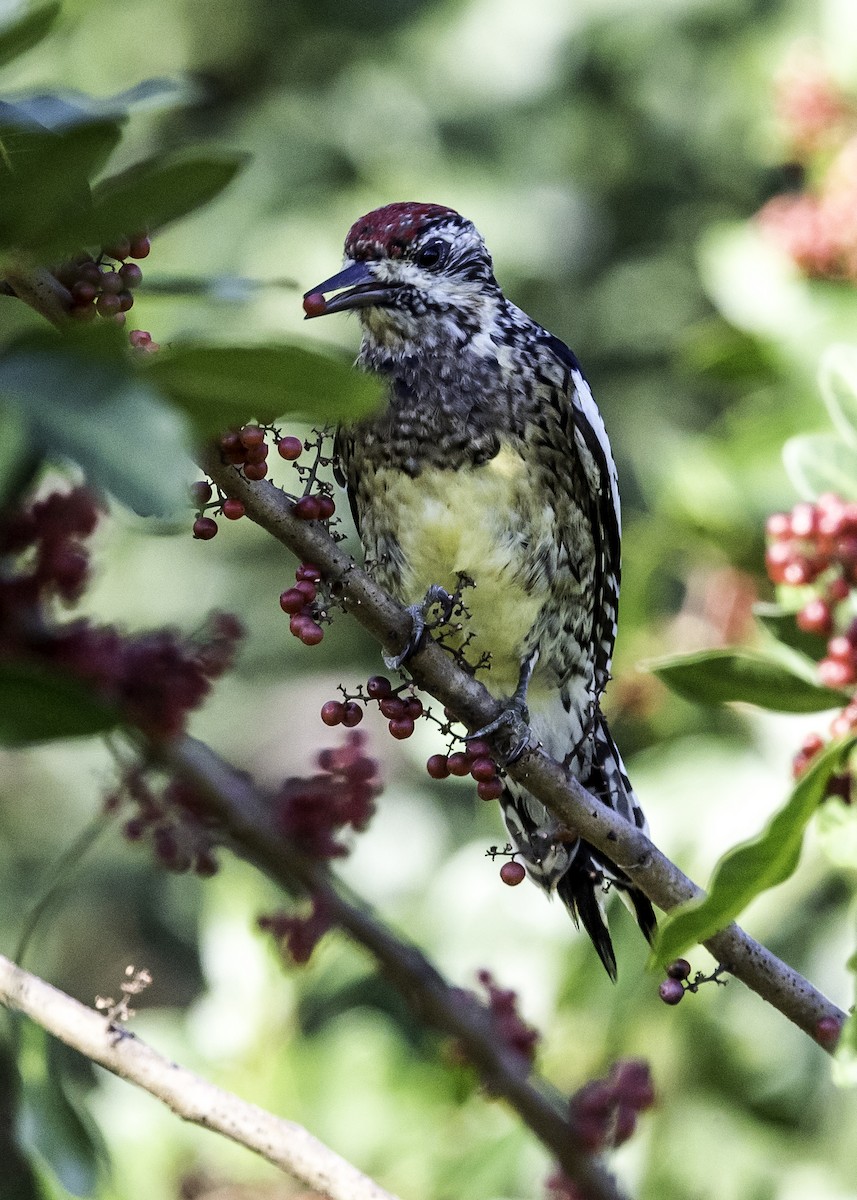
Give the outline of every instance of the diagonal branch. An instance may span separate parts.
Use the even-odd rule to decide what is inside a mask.
[[[531,1074],[528,1061],[500,1039],[488,1008],[471,995],[451,986],[416,946],[393,933],[365,903],[353,897],[322,863],[302,853],[281,833],[273,807],[244,774],[231,767],[201,742],[186,736],[169,743],[152,743],[149,750],[158,763],[193,785],[229,835],[231,847],[292,893],[297,887],[321,900],[334,925],[340,928],[374,957],[387,978],[421,1019],[440,1032],[456,1039],[492,1095],[504,1098],[553,1155],[587,1200],[623,1200],[613,1179],[576,1137],[568,1102]]]
[[[412,622],[404,607],[383,591],[327,533],[322,524],[296,519],[290,500],[270,482],[251,483],[235,468],[223,464],[218,448],[210,446],[200,455],[200,464],[222,491],[243,501],[248,516],[291,550],[299,558],[319,567],[343,606],[385,648],[395,653],[407,646]],[[530,748],[509,770],[509,774],[528,788],[560,822],[572,829],[621,866],[638,888],[664,912],[705,894],[640,831],[566,775],[561,766],[537,748]],[[826,1018],[842,1023],[846,1015],[805,979],[733,923],[703,943],[725,968],[787,1017],[827,1051],[831,1044],[819,1031],[819,1022]],[[454,712],[471,729],[485,727],[500,714],[502,706],[483,685],[456,665],[451,656],[430,640],[408,661],[408,669],[417,684]]]
[[[397,1200],[298,1124],[278,1117],[213,1084],[163,1056],[135,1036],[112,1025],[103,1014],[84,1005],[0,955],[0,1004],[26,1015],[63,1042],[120,1077],[148,1091],[183,1119],[221,1134],[255,1152],[329,1200]]]

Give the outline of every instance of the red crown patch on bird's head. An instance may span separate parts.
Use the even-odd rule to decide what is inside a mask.
[[[383,256],[400,257],[413,239],[437,218],[448,217],[461,219],[456,211],[443,205],[413,202],[399,202],[386,205],[363,216],[350,229],[345,242],[345,254],[352,259],[376,259]]]

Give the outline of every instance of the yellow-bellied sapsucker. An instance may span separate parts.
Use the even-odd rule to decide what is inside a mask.
[[[338,451],[367,562],[378,581],[406,604],[417,605],[436,584],[452,592],[461,576],[469,577],[466,656],[473,662],[489,652],[491,665],[485,681],[492,693],[528,710],[531,729],[544,748],[587,788],[642,828],[645,821],[598,704],[608,679],[615,636],[620,578],[620,508],[615,464],[602,419],[577,359],[567,347],[506,299],[495,279],[491,257],[473,224],[448,207],[398,202],[358,219],[346,237],[344,269],[305,295],[307,316],[358,309],[364,333],[358,363],[390,383],[384,411],[339,432]],[[508,780],[501,801],[509,832],[531,877],[550,893],[556,891],[587,930],[609,974],[615,978],[616,964],[600,895],[607,880],[624,891],[647,938],[656,924],[652,907],[618,867],[590,845],[558,828],[539,801]]]

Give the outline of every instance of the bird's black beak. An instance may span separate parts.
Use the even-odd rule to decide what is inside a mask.
[[[394,285],[377,280],[371,271],[368,262],[356,261],[337,274],[305,293],[303,303],[306,319],[337,312],[375,306],[382,306],[391,302]],[[324,294],[328,292],[339,292],[328,300]]]

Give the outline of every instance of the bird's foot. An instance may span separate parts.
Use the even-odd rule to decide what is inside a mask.
[[[440,609],[440,619],[431,626],[446,624],[450,619],[456,602],[455,597],[451,595],[440,584],[433,584],[427,591],[422,601],[406,608],[412,620],[412,628],[407,644],[398,655],[390,655],[383,651],[382,656],[387,669],[398,670],[419,650],[429,625],[426,618],[433,606],[438,605]]]
[[[488,737],[500,734],[500,744],[498,749],[499,765],[506,767],[518,761],[530,745],[529,713],[525,700],[516,694],[495,719],[468,736],[467,741]]]

